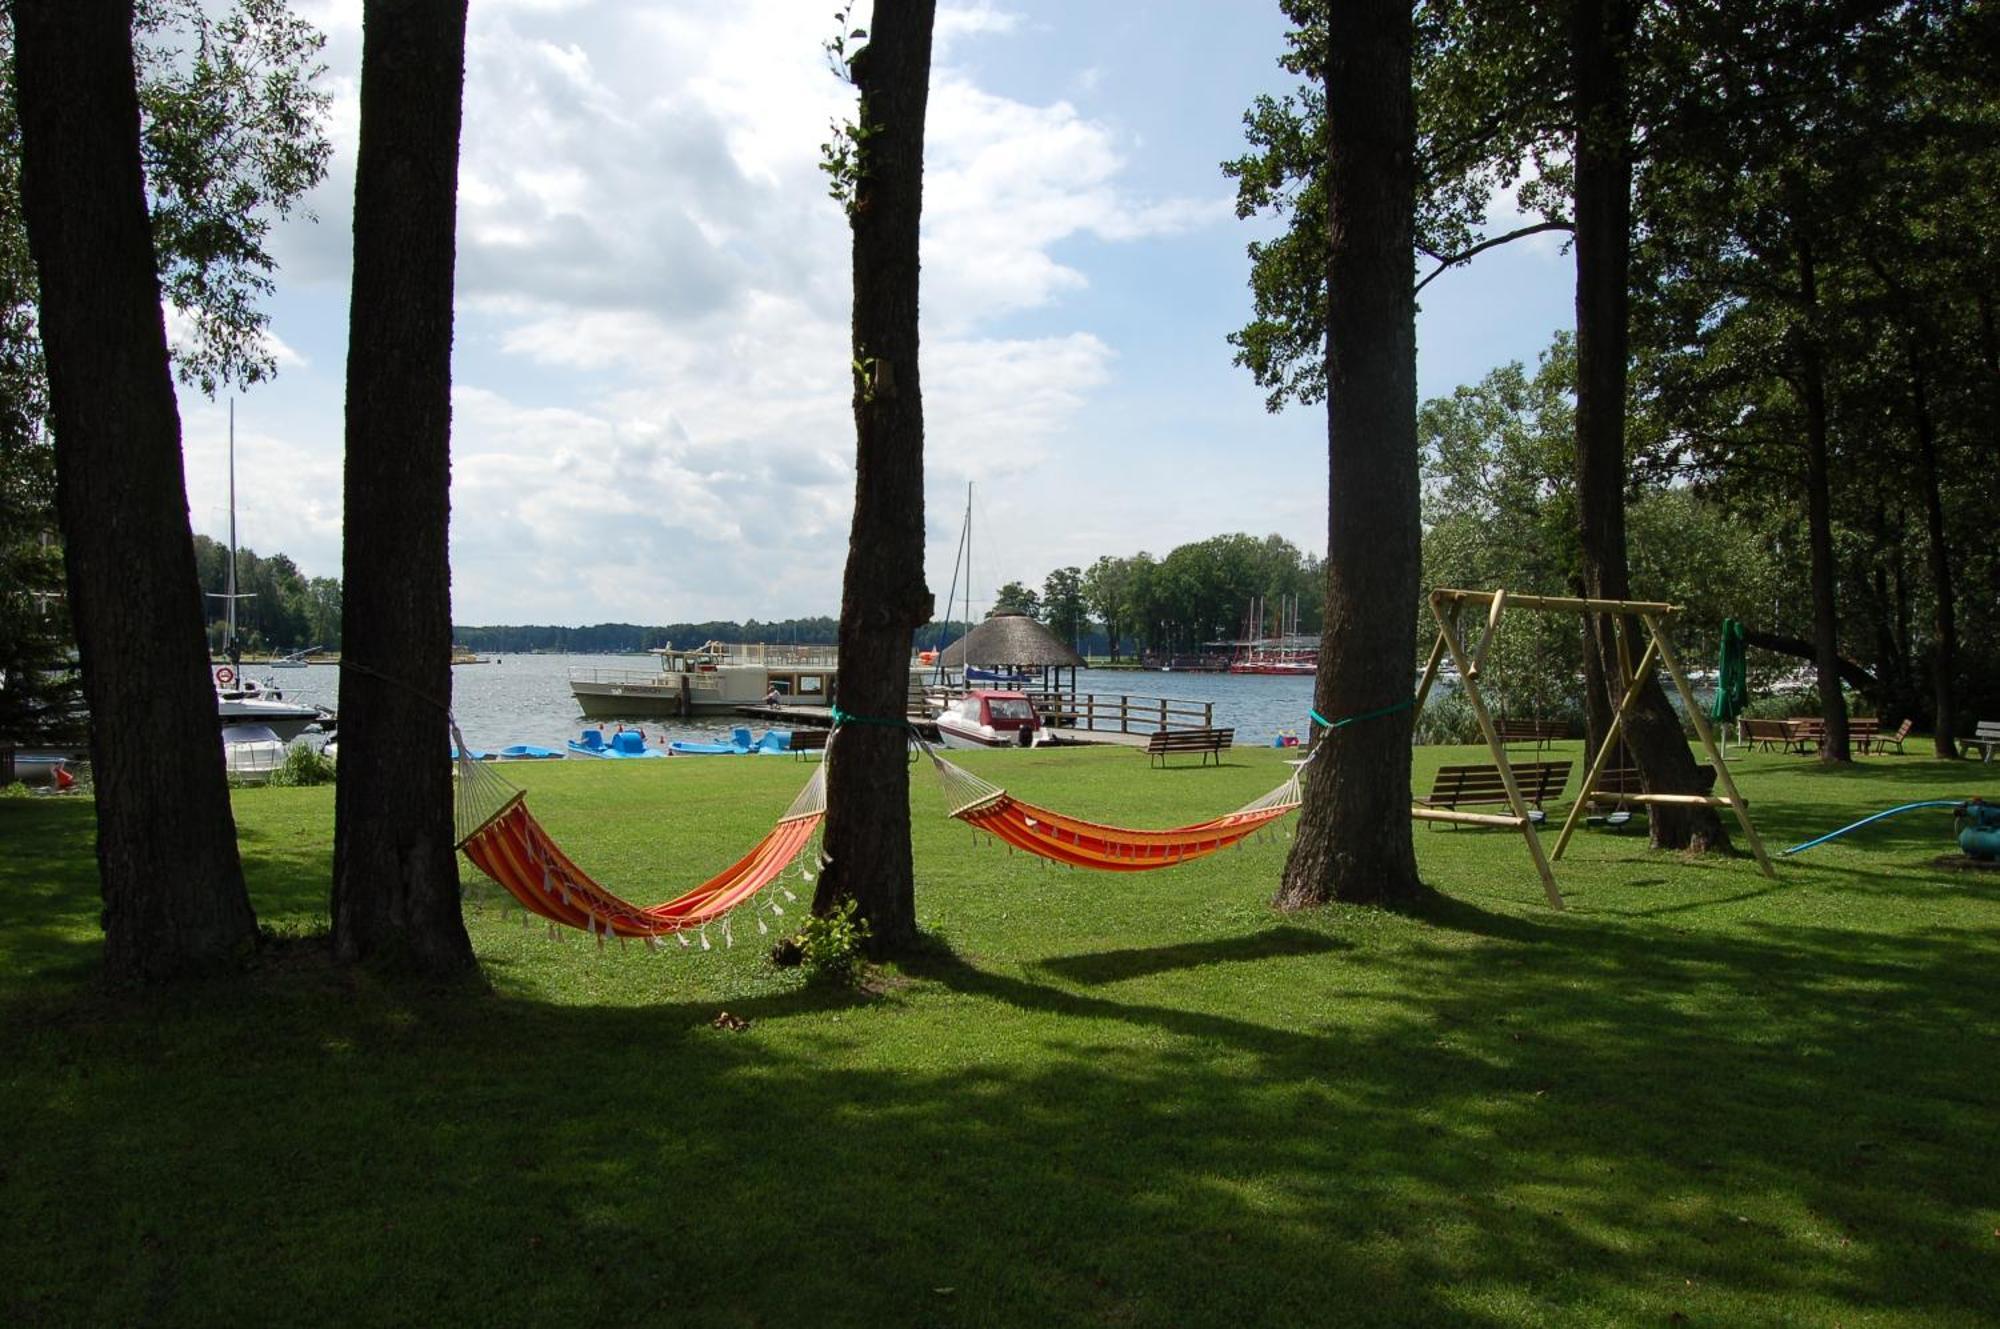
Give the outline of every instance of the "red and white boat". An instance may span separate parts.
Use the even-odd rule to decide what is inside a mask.
[[[963,745],[981,747],[1028,747],[1038,742],[1043,731],[1040,719],[1027,695],[1023,692],[980,689],[968,692],[950,702],[935,719],[939,732],[951,746]]]

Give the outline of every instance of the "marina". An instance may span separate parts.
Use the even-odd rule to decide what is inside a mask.
[[[1312,698],[1313,679],[1216,673],[1163,675],[1118,670],[1077,670],[1078,685],[1039,698],[1063,739],[1140,745],[1157,728],[1234,727],[1240,744],[1267,745],[1283,732],[1303,732]],[[648,678],[648,658],[626,655],[509,655],[504,668],[453,670],[453,709],[470,745],[490,750],[526,743],[561,750],[586,727],[586,717],[569,687],[573,676],[624,671]],[[725,742],[734,726],[748,721],[777,728],[824,728],[831,720],[827,709],[791,704],[764,706],[760,697],[737,713],[592,717],[643,729],[649,746],[662,746],[673,741]],[[306,668],[287,672],[286,699],[337,710],[340,668],[315,661]],[[1134,683],[1174,694],[1170,696],[1140,694]]]

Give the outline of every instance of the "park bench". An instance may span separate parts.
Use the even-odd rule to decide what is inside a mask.
[[[1769,751],[1775,744],[1780,751],[1803,751],[1803,737],[1797,721],[1778,719],[1755,719],[1745,718],[1739,721],[1739,738],[1746,748],[1754,745]]]
[[[1904,743],[1910,734],[1913,727],[1913,719],[1906,718],[1894,732],[1885,734],[1878,732],[1870,736],[1862,745],[1862,751],[1884,752],[1892,744],[1900,755],[1904,752]]]
[[[1503,745],[1514,743],[1533,743],[1538,749],[1543,748],[1553,741],[1567,737],[1567,726],[1559,721],[1527,720],[1513,720],[1501,718],[1494,721],[1497,736]]]
[[[824,753],[830,730],[815,728],[795,728],[791,733],[789,749],[795,756],[795,760],[805,760],[810,753]]]
[[[1803,753],[1809,751],[1808,744],[1816,748],[1824,743],[1825,721],[1818,717],[1805,717],[1784,722],[1791,726],[1797,750]],[[1879,720],[1875,717],[1850,716],[1848,722],[1850,748],[1865,753],[1879,731]]]
[[[1445,811],[1455,811],[1466,806],[1507,805],[1509,801],[1498,765],[1447,765],[1439,769],[1429,794],[1415,801],[1420,807]],[[1523,801],[1532,809],[1531,819],[1538,819],[1541,805],[1560,796],[1567,782],[1573,763],[1569,760],[1509,763]]]
[[[1996,747],[2000,747],[2000,721],[1981,721],[1976,724],[1974,737],[1963,741],[1963,752],[1968,756],[1974,747],[1982,749],[1982,762],[1991,762]]]
[[[1167,755],[1177,753],[1199,753],[1205,765],[1208,756],[1213,755],[1219,767],[1221,753],[1232,745],[1234,729],[1216,729],[1159,730],[1150,735],[1145,750],[1150,759],[1164,766]]]

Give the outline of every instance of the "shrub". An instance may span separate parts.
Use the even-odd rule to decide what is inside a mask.
[[[269,782],[272,786],[291,787],[317,786],[333,782],[336,777],[335,764],[320,751],[306,744],[297,744],[289,747],[282,765],[274,771]]]
[[[861,977],[865,959],[863,948],[869,934],[867,922],[856,917],[857,905],[853,899],[846,899],[830,915],[809,917],[801,931],[798,940],[802,958],[815,981],[837,986],[853,986]]]

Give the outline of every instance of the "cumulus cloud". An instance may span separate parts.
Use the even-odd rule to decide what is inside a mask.
[[[829,120],[853,114],[853,91],[826,69],[820,32],[796,0],[660,6],[565,0],[481,0],[471,8],[461,174],[454,449],[454,595],[461,620],[732,617],[830,611],[836,603],[852,495],[847,226],[817,167]],[[1126,184],[1134,142],[1066,102],[1030,103],[986,87],[952,61],[981,41],[1007,40],[1022,20],[1003,6],[981,0],[940,10],[926,149],[923,366],[931,481],[945,509],[968,477],[1005,481],[1044,465],[1073,421],[1117,371],[1115,347],[1062,317],[1089,279],[1063,247],[1078,241],[1142,242],[1226,219],[1227,199],[1143,198]],[[284,227],[277,240],[286,276],[345,293],[358,110],[359,32],[357,0],[302,5],[329,33],[335,169],[310,202],[322,224]],[[272,490],[309,503],[297,540],[322,542],[329,512],[337,538],[337,423],[322,418],[295,446],[322,449],[308,479]],[[338,395],[337,365],[320,365],[320,403]],[[1005,320],[1026,310],[1045,316],[1033,330]]]

